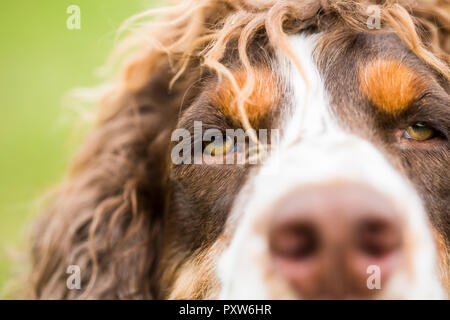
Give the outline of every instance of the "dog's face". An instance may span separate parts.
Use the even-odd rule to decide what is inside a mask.
[[[320,34],[290,36],[290,43],[309,83],[307,85],[293,61],[275,49],[270,59],[256,65],[256,84],[249,100],[244,106],[250,123],[255,130],[268,129],[273,152],[255,165],[238,163],[239,153],[249,154],[237,146],[238,140],[227,136],[226,130],[244,128],[236,107],[230,81],[211,78],[205,82],[197,99],[182,113],[177,126],[194,134],[195,121],[201,122],[203,132],[213,128],[223,132],[223,141],[203,142],[200,156],[194,153],[188,164],[172,164],[170,172],[171,193],[167,218],[166,241],[167,263],[173,263],[172,259],[181,259],[183,263],[168,293],[170,297],[277,298],[363,298],[372,297],[399,298],[442,297],[443,291],[438,279],[438,268],[432,230],[428,223],[427,212],[435,229],[448,238],[450,230],[448,216],[450,181],[448,162],[450,158],[450,85],[412,53],[395,34],[359,34],[340,40],[338,47],[319,49],[324,36]],[[382,288],[371,290],[366,282],[372,274],[371,268],[379,268]],[[238,81],[245,76],[238,67],[232,71]],[[186,150],[193,150],[198,141],[189,138]],[[280,129],[276,146],[273,129]],[[212,143],[216,152],[205,151]]]
[[[127,53],[130,45],[142,43],[142,52],[125,63],[123,76],[109,91],[100,107],[98,124],[86,139],[73,165],[68,180],[57,193],[34,231],[30,288],[34,298],[251,298],[299,298],[444,298],[450,287],[450,170],[450,82],[449,61],[450,17],[432,1],[400,1],[409,11],[397,4],[382,6],[382,30],[367,30],[368,1],[302,1],[188,0],[168,10],[168,17],[142,28],[143,37],[126,39],[118,51]],[[81,269],[81,290],[67,290],[65,269],[74,264]]]

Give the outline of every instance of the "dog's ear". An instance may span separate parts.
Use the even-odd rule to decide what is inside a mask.
[[[412,13],[415,18],[419,28],[419,32],[424,43],[436,54],[445,61],[450,64],[450,0],[423,0],[421,1],[417,1],[415,6],[412,9]]]
[[[170,136],[180,110],[194,95],[195,90],[187,87],[190,82],[188,73],[169,90],[169,84],[173,74],[166,63],[160,63],[150,71],[144,85],[137,86],[131,82],[138,72],[146,71],[145,58],[129,64],[123,81],[107,96],[100,109],[99,122],[85,140],[72,165],[69,177],[52,198],[46,211],[34,226],[32,244],[31,297],[48,299],[79,298],[158,298],[158,285],[153,276],[157,266],[161,239],[162,220],[167,192],[165,184],[169,158]],[[80,278],[80,289],[76,288],[78,274]],[[74,265],[80,268],[67,269]]]

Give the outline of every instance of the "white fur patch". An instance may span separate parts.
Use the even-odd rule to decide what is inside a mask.
[[[231,243],[220,258],[218,275],[222,285],[220,298],[233,299],[252,299],[293,298],[297,297],[270,266],[267,231],[270,212],[276,202],[295,188],[311,184],[324,184],[337,180],[366,184],[390,199],[402,216],[405,237],[411,240],[408,254],[409,260],[393,273],[385,288],[381,292],[379,298],[430,299],[444,298],[444,292],[438,280],[438,270],[434,244],[425,211],[419,197],[411,185],[390,165],[381,152],[370,143],[356,136],[350,135],[339,128],[332,115],[323,83],[313,58],[313,51],[317,42],[317,36],[308,37],[297,35],[291,37],[291,44],[306,73],[309,83],[308,87],[293,63],[281,53],[278,54],[278,68],[291,90],[286,94],[292,98],[282,126],[283,132],[277,153],[276,166],[277,170],[273,173],[273,158],[268,159],[256,176],[249,180],[237,200],[227,225],[226,230],[232,238]]]

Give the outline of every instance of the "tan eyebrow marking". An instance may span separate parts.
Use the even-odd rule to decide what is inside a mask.
[[[277,80],[272,71],[267,68],[260,68],[255,71],[256,79],[253,91],[245,103],[244,106],[247,116],[251,124],[253,124],[270,112],[278,102],[280,98],[279,91],[277,87]],[[237,95],[230,80],[225,78],[217,87],[210,92],[210,96],[213,102],[220,107],[225,114],[235,119],[239,119],[240,115],[238,106],[236,100]],[[236,70],[233,74],[239,88],[243,88],[245,84],[247,77],[245,70]]]
[[[367,65],[360,69],[359,75],[362,92],[382,111],[392,115],[396,115],[407,109],[413,101],[423,94],[426,88],[426,83],[424,79],[410,68],[401,62],[396,60],[377,59],[371,62]]]

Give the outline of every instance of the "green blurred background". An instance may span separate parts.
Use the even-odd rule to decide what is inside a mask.
[[[71,88],[100,85],[100,80],[95,76],[95,72],[105,61],[113,45],[116,30],[126,18],[136,13],[156,6],[161,0],[39,0],[27,0],[25,1],[2,1],[0,5],[0,32],[2,41],[0,55],[0,229],[0,297],[7,297],[4,292],[15,272],[22,268],[19,262],[12,262],[11,254],[20,250],[26,236],[27,227],[32,219],[34,202],[63,177],[68,162],[76,147],[75,139],[70,139],[76,119],[76,114],[63,105],[62,100]],[[81,29],[69,30],[65,24],[69,16],[66,12],[68,5],[79,5],[81,13]]]

